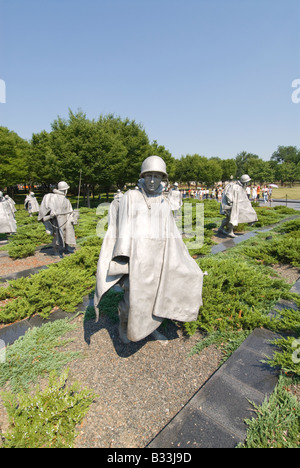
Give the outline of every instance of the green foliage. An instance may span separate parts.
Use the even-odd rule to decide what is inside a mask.
[[[189,334],[193,334],[197,328],[203,329],[210,333],[217,330],[223,331],[232,330],[251,330],[257,327],[266,326],[271,326],[271,319],[267,315],[273,305],[281,298],[290,298],[289,287],[283,280],[272,279],[259,267],[242,257],[228,258],[223,254],[202,259],[198,261],[202,270],[209,273],[204,279],[203,292],[204,303],[200,310],[197,321],[185,324],[185,329]]]
[[[114,323],[118,323],[119,319],[118,318],[118,305],[121,300],[123,296],[123,292],[116,292],[110,289],[102,298],[99,304],[99,308],[100,314],[103,314],[109,317]],[[85,313],[85,321],[95,319],[96,316],[94,307],[88,307]]]
[[[295,236],[298,231],[300,231],[300,218],[298,218],[293,220],[287,221],[281,224],[281,225],[274,229],[275,232],[284,233],[291,233]],[[283,207],[281,208],[285,208],[285,209],[287,208]]]
[[[224,180],[224,181],[232,175],[235,176],[236,170],[236,166],[235,161],[231,159],[223,160],[219,158],[208,158],[204,156],[200,156],[199,154],[182,156],[181,159],[176,161],[176,166],[175,177],[184,182],[197,181],[206,184],[207,186],[211,185],[220,180]]]
[[[0,187],[13,186],[26,179],[28,172],[28,160],[30,153],[30,144],[25,140],[18,136],[15,132],[11,131],[4,127],[0,127],[0,158],[1,162],[0,171]]]
[[[95,285],[95,276],[100,248],[85,246],[78,251],[57,264],[50,265],[48,269],[41,271],[33,276],[11,281],[9,287],[0,289],[0,300],[10,298],[15,300],[10,301],[6,306],[0,309],[0,322],[4,323],[8,323],[25,318],[37,313],[46,319],[54,308],[58,307],[68,312],[74,312],[77,305],[81,302],[83,298]]]
[[[258,406],[252,403],[256,413],[256,417],[250,420],[248,419],[245,421],[248,426],[247,436],[246,441],[238,446],[240,448],[299,448],[300,440],[300,403],[292,393],[286,390],[287,386],[290,382],[281,377],[278,384],[269,399],[266,397],[262,405]]]
[[[273,208],[277,213],[284,214],[288,214],[292,215],[293,214],[297,214],[297,210],[296,210],[292,208],[287,207],[283,205],[278,205]]]
[[[91,236],[96,236],[96,228],[100,218],[97,214],[96,209],[80,208],[80,216],[79,223],[74,226],[75,230],[76,237],[80,243],[84,241],[87,238]]]
[[[255,224],[256,229],[257,228],[267,226],[278,222],[283,218],[285,214],[282,215],[277,209],[277,211],[272,208],[271,208],[263,206],[261,207],[255,207],[255,210],[257,214],[258,220]]]
[[[49,243],[50,237],[46,232],[43,224],[37,222],[36,217],[29,217],[27,211],[23,210],[19,210],[15,213],[17,224],[17,233],[10,237],[7,249],[10,257],[15,259],[19,258],[23,258],[34,254],[36,247],[42,244]]]
[[[251,332],[247,330],[245,331],[225,331],[223,332],[219,331],[213,332],[206,336],[197,343],[192,349],[189,356],[200,353],[204,349],[211,345],[215,345],[219,349],[221,349],[223,357],[221,363],[225,362],[231,355],[242,343],[247,337]]]
[[[290,264],[294,266],[300,266],[300,242],[299,231],[292,231],[288,233],[280,236],[273,235],[272,239],[257,244],[249,247],[244,247],[244,253],[249,257],[254,258],[268,264],[275,264],[277,263]]]
[[[20,244],[14,243],[9,243],[7,248],[9,256],[14,259],[24,258],[29,256],[34,255],[36,247],[35,244],[34,244],[29,241],[27,241]]]
[[[63,320],[59,320],[46,324],[39,328],[29,329],[25,335],[6,348],[6,359],[4,363],[0,364],[0,387],[3,387],[9,381],[11,390],[15,393],[21,391],[28,391],[31,385],[36,383],[38,379],[47,375],[52,371],[60,372],[67,363],[81,355],[77,352],[65,352],[61,349],[73,340],[63,340],[60,338],[67,333],[75,329],[77,325],[71,323],[68,319]]]
[[[281,350],[275,352],[273,358],[266,361],[271,367],[278,368],[287,373],[296,375],[300,378],[300,365],[299,360],[300,352],[298,352],[297,347],[300,348],[300,332],[298,332],[298,340],[293,336],[289,336],[286,338],[281,338],[273,341],[273,344],[277,346]],[[299,318],[299,311],[298,316]],[[297,355],[296,357],[295,352]]]
[[[68,371],[64,371],[62,375],[58,378],[52,373],[49,384],[42,392],[38,387],[33,395],[20,392],[17,396],[12,393],[4,393],[3,396],[5,407],[8,413],[10,426],[8,431],[2,435],[4,441],[3,448],[72,448],[74,443],[74,439],[76,435],[75,428],[80,423],[87,412],[91,404],[97,395],[93,392],[85,388],[81,388],[77,382],[68,388],[67,384]]]

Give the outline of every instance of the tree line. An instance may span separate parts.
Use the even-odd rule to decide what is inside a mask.
[[[155,154],[160,156],[166,161],[170,181],[188,183],[195,181],[204,186],[210,186],[219,181],[225,181],[248,173],[252,180],[261,183],[278,181],[292,183],[300,178],[300,149],[293,146],[279,146],[268,161],[262,160],[258,155],[242,151],[235,158],[224,159],[217,157],[207,157],[197,154],[183,156],[176,160],[167,149],[156,141],[150,142],[144,128],[133,120],[112,115],[102,115],[96,120],[89,120],[82,111],[74,113],[70,110],[67,120],[59,117],[52,123],[50,132],[43,131],[33,134],[30,141],[24,140],[14,132],[4,127],[0,127],[0,188],[7,187],[9,192],[18,184],[34,185],[40,183],[46,192],[51,186],[61,180],[66,180],[74,191],[78,186],[81,173],[82,189],[88,199],[90,193],[108,192],[113,188],[123,188],[125,184],[133,184],[137,182],[142,161],[148,156]]]

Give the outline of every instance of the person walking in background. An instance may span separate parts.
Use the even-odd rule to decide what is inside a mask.
[[[35,196],[34,192],[30,192],[29,195],[27,195],[24,202],[24,206],[25,208],[28,212],[30,217],[32,217],[33,213],[38,213],[39,211],[39,204]]]
[[[272,187],[269,187],[268,196],[268,201],[270,201],[271,203],[272,199]]]
[[[263,198],[265,203],[267,203],[268,199],[268,191],[269,191],[267,186],[265,185],[263,189]]]

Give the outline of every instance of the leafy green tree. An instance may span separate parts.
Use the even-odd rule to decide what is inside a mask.
[[[300,149],[294,146],[278,146],[277,150],[272,154],[271,159],[272,160],[276,161],[278,163],[282,163],[284,162],[297,164],[300,160]]]
[[[199,161],[199,170],[197,180],[203,183],[207,186],[210,186],[222,179],[223,170],[219,159],[213,158],[207,159],[202,157]]]
[[[114,140],[118,148],[118,154],[121,156],[116,160],[112,161],[112,163],[115,167],[114,174],[114,180],[111,182],[121,188],[127,183],[136,183],[138,179],[142,162],[146,157],[151,155],[152,148],[151,147],[148,136],[142,126],[134,121],[126,118],[124,120],[111,114],[104,116],[100,116],[98,123],[99,126],[105,128]]]
[[[225,160],[220,160],[220,164],[222,169],[222,180],[223,182],[227,181],[231,179],[231,177],[235,178],[236,177],[237,169],[237,165],[235,159],[223,159]]]
[[[59,156],[55,155],[51,146],[51,135],[44,130],[37,134],[33,134],[31,141],[30,161],[28,161],[28,172],[31,183],[38,182],[45,185],[49,189],[50,184],[55,184],[63,178],[63,173]]]
[[[191,181],[196,181],[198,177],[199,171],[199,161],[201,157],[195,153],[194,155],[190,155],[182,156],[176,165],[176,176],[179,181],[186,182],[189,186]]]
[[[297,180],[299,174],[297,170],[297,165],[293,162],[282,162],[284,163],[278,165],[277,170],[277,176],[279,181],[280,179],[282,183],[283,183],[287,182],[291,184]]]
[[[18,136],[15,132],[11,131],[4,127],[0,127],[0,158],[1,162],[0,167],[0,187],[2,188],[7,187],[9,192],[13,193],[13,187],[18,184],[26,182],[28,177],[27,164],[27,160],[30,150],[30,144],[25,140]]]
[[[255,163],[259,160],[259,156],[255,154],[249,153],[245,152],[247,151],[241,151],[236,157],[237,173],[237,177],[239,178],[244,174],[248,174],[249,172],[249,167],[253,168]]]

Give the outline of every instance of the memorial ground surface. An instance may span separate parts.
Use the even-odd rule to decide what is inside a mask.
[[[118,339],[117,324],[105,315],[99,324],[84,320],[82,315],[75,319],[78,328],[68,334],[75,340],[68,346],[70,350],[82,352],[84,358],[70,362],[70,381],[80,380],[93,389],[99,395],[79,428],[75,446],[82,447],[146,447],[177,447],[234,446],[243,439],[245,432],[244,418],[249,416],[250,407],[246,403],[247,397],[258,403],[264,395],[271,392],[276,382],[276,374],[259,363],[263,355],[269,348],[270,331],[255,331],[218,371],[222,353],[213,346],[208,348],[198,355],[188,357],[189,352],[194,343],[200,338],[199,333],[188,338],[174,323],[169,323],[163,332],[169,339],[169,345],[164,347],[150,338],[136,344],[122,345]],[[282,267],[279,271],[293,282],[297,279],[297,269]],[[8,425],[2,406],[0,419],[1,431]],[[219,243],[224,249],[233,247],[234,243],[225,241]],[[26,329],[34,325],[34,319],[25,324]],[[82,309],[89,305],[88,297]],[[11,271],[7,275],[14,275]]]

